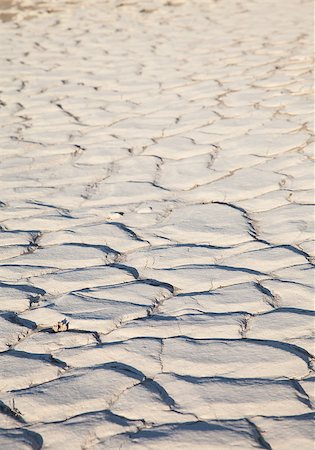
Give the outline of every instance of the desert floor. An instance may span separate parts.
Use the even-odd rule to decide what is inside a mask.
[[[314,403],[313,340],[313,236],[312,97],[313,3],[308,0],[104,0],[0,1],[0,306],[0,450],[197,449],[221,449],[313,450],[312,412]]]

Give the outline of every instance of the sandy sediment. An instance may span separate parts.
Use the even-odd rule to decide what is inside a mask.
[[[312,3],[307,0],[278,1],[138,0],[31,1],[0,1],[0,285],[0,448],[5,450],[36,449],[223,449],[311,450],[313,446],[314,369],[313,266],[314,260],[312,134]]]

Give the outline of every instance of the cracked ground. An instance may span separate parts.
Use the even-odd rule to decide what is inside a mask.
[[[18,1],[0,0],[0,229],[0,446],[2,450],[212,449],[313,450],[314,367],[313,362],[313,243],[312,88],[312,2],[307,0],[88,0]]]

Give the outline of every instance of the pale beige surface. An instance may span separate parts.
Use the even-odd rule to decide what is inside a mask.
[[[190,449],[236,449],[313,450],[312,418],[314,403],[313,344],[313,264],[314,260],[312,134],[312,2],[307,0],[151,0],[67,0],[39,1],[0,1],[0,280],[0,448],[5,450]]]

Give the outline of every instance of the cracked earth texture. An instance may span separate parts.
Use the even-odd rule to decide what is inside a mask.
[[[1,224],[0,307],[0,446],[1,450],[40,449],[258,449],[313,449],[313,305],[312,282],[313,254],[312,79],[312,2],[305,0],[169,0],[99,0],[10,2],[0,1],[1,36],[0,69]]]

